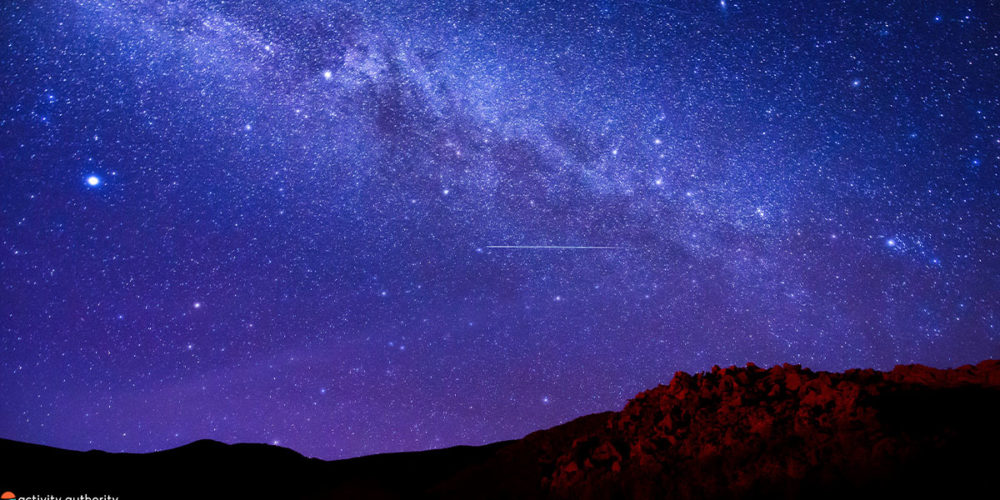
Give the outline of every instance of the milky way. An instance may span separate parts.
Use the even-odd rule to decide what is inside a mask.
[[[617,408],[638,391],[667,382],[676,370],[702,371],[713,365],[799,363],[814,369],[883,368],[916,361],[945,368],[1000,355],[1000,19],[997,6],[984,3],[757,2],[427,2],[16,0],[0,4],[0,164],[3,168],[0,264],[0,437],[76,449],[151,451],[202,439],[276,443],[323,459],[510,439],[584,414]]]

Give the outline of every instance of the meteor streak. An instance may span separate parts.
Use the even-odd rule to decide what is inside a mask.
[[[508,249],[546,249],[563,250],[586,249],[621,249],[624,247],[612,246],[573,246],[551,245],[490,245],[485,248]]]

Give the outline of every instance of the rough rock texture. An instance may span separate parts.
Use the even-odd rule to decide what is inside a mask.
[[[966,486],[978,463],[988,470],[997,465],[994,448],[989,460],[969,456],[997,443],[1000,361],[986,361],[945,371],[918,365],[900,366],[887,373],[870,370],[850,370],[843,373],[815,372],[788,364],[765,370],[750,364],[745,368],[714,369],[694,376],[679,371],[669,384],[640,393],[598,430],[579,436],[555,459],[554,470],[541,480],[551,496],[571,498],[597,498],[620,497],[718,498],[760,496],[829,496],[900,487],[951,489],[946,483],[955,480]]]

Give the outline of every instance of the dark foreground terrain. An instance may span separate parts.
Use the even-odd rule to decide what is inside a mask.
[[[621,411],[586,416],[552,429],[535,432],[520,440],[481,446],[373,456],[330,462],[304,457],[288,449],[264,445],[200,441],[175,449],[149,454],[128,454],[70,451],[0,439],[0,491],[12,491],[19,497],[108,495],[122,499],[171,498],[678,498],[834,498],[855,497],[912,498],[982,496],[997,497],[1000,444],[1000,361],[987,361],[944,371],[918,365],[900,366],[890,372],[852,370],[842,373],[815,372],[795,366],[729,368],[693,375],[677,373],[670,384],[640,393]]]

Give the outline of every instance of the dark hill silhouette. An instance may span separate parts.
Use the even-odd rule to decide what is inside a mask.
[[[786,364],[766,370],[751,365],[696,374],[677,373],[670,384],[641,393],[620,412],[593,414],[516,440],[483,446],[378,455],[338,461],[313,460],[285,448],[256,444],[226,444],[204,440],[162,452],[139,454],[70,451],[0,439],[4,464],[0,488],[19,495],[110,495],[122,498],[658,498],[829,498],[885,496],[954,497],[989,491],[995,496],[1000,438],[1000,361],[988,361],[945,371],[917,365],[900,366],[889,372],[850,370],[843,373],[815,372]]]

